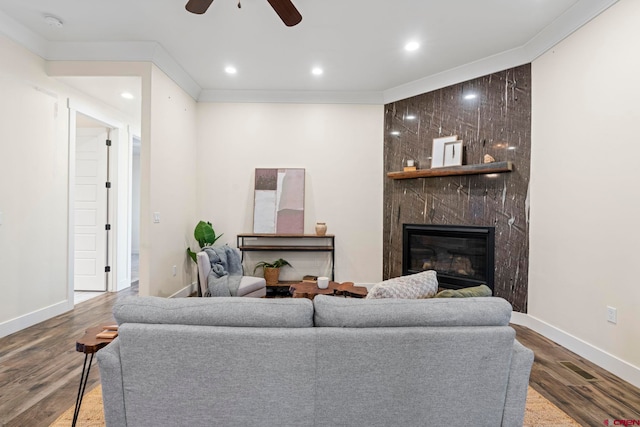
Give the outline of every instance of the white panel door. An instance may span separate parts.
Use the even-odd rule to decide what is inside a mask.
[[[78,128],[76,134],[76,166],[74,200],[75,239],[74,264],[74,290],[79,291],[106,291],[105,269],[106,261],[106,235],[105,226],[107,219],[107,204],[105,183],[107,178],[107,148],[105,144],[107,137],[106,128]]]

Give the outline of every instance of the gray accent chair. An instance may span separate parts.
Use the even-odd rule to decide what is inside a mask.
[[[238,290],[237,296],[242,297],[248,297],[261,298],[266,296],[266,282],[264,278],[249,276],[242,276]],[[211,271],[211,266],[210,259],[206,252],[200,250],[196,255],[201,295],[205,295],[207,289],[209,272]]]
[[[522,425],[533,352],[515,341],[515,332],[509,325],[511,304],[500,298],[429,299],[423,300],[363,300],[319,295],[312,301],[303,299],[196,298],[168,299],[152,297],[132,297],[117,301],[113,313],[120,326],[119,337],[97,353],[107,426],[298,426],[422,426],[467,425],[493,427]]]

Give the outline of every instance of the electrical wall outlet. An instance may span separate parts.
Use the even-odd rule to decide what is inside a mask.
[[[607,306],[607,321],[611,323],[617,324],[617,309],[613,307]]]

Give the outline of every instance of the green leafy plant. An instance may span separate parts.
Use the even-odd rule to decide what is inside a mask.
[[[223,234],[217,235],[210,222],[200,221],[196,226],[194,230],[194,238],[198,243],[201,249],[206,246],[210,246],[214,244]],[[191,251],[190,246],[186,251],[193,261],[197,263],[196,252]]]
[[[270,262],[261,261],[256,264],[253,272],[255,273],[258,268],[280,268],[285,266],[289,266],[292,267],[292,265],[287,261],[281,258],[280,259]]]

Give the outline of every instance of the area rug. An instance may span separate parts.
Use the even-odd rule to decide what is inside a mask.
[[[529,386],[528,392],[523,427],[567,427],[580,426],[579,424],[545,398]],[[78,427],[100,427],[105,425],[103,412],[101,387],[98,386],[85,394],[82,404],[77,424]],[[71,407],[56,420],[52,423],[50,427],[67,427],[71,424],[75,407]]]

